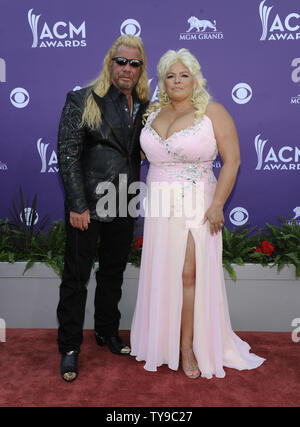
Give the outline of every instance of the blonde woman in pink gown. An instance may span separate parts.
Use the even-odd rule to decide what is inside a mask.
[[[180,217],[174,207],[178,201],[178,194],[166,199],[170,206],[169,214],[155,214],[149,209],[145,216],[143,245],[137,301],[131,329],[131,354],[139,361],[145,361],[144,369],[155,372],[160,365],[167,364],[170,369],[177,371],[181,357],[182,368],[187,377],[194,379],[200,376],[208,378],[225,376],[224,366],[240,370],[257,368],[266,360],[250,352],[250,346],[236,335],[231,328],[222,267],[222,229],[224,222],[223,207],[234,186],[240,162],[238,138],[233,120],[223,106],[210,100],[198,61],[187,49],[169,51],[163,55],[158,65],[159,85],[159,102],[151,106],[146,124],[141,133],[141,146],[150,164],[147,180],[148,195],[147,206],[153,206],[154,188],[158,184],[181,186],[182,204],[186,194],[183,189],[192,188],[192,199],[195,207],[196,198],[201,198],[202,218],[196,217],[197,221],[188,221],[191,216],[186,208]],[[223,163],[217,182],[213,173],[212,163],[219,151]],[[200,193],[195,192],[198,185]]]

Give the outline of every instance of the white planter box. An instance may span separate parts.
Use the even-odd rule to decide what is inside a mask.
[[[295,280],[295,267],[285,267],[278,275],[276,266],[272,268],[249,264],[244,266],[234,266],[237,276],[237,282],[232,281],[225,270],[225,278],[230,315],[233,329],[239,331],[292,331],[291,323],[294,318],[300,318],[300,280]],[[37,263],[22,276],[26,263],[0,263],[0,319],[4,319],[7,328],[57,328],[56,309],[58,304],[60,279],[51,268],[47,267],[43,264]],[[128,263],[124,276],[123,293],[119,306],[122,315],[120,329],[130,329],[137,293],[139,269]],[[95,277],[93,270],[88,287],[88,296],[86,308],[85,329],[93,329]]]
[[[41,263],[36,263],[23,275],[26,263],[22,262],[17,262],[13,264],[0,262],[0,319],[4,319],[7,328],[57,328],[58,325],[56,315],[56,311],[59,299],[59,288],[61,279],[52,269]],[[122,315],[120,329],[129,329],[136,299],[138,282],[139,269],[129,264],[128,264],[124,275],[123,294],[119,306]],[[84,329],[93,329],[94,325],[94,296],[96,284],[95,277],[95,268],[91,274],[90,280],[88,286],[88,295],[86,307],[86,312]]]
[[[235,282],[231,280],[226,270],[225,279],[228,302],[232,326],[234,330],[245,331],[275,331],[288,332],[294,329],[291,325],[293,318],[300,318],[300,280],[295,280],[295,266],[284,267],[278,275],[277,270],[277,266],[271,267],[265,267],[255,264],[246,264],[243,266],[234,266],[238,280]]]

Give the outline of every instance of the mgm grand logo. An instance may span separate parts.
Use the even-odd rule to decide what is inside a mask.
[[[220,39],[224,39],[223,33],[217,29],[216,20],[209,20],[205,19],[201,20],[194,16],[191,16],[187,21],[188,25],[188,29],[184,33],[180,33],[179,38],[181,40],[201,40]]]

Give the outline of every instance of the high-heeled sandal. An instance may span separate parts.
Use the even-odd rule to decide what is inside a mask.
[[[199,368],[197,364],[196,365],[191,362],[191,357],[193,353],[193,350],[191,349],[185,349],[181,348],[182,355],[183,354],[185,354],[187,359],[188,365],[189,366],[185,367],[183,361],[183,357],[182,360],[182,368],[186,376],[191,379],[195,379],[199,377],[200,376],[200,372]]]

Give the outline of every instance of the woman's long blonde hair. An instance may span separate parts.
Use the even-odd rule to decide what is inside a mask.
[[[103,97],[107,92],[112,83],[111,80],[111,71],[112,59],[116,54],[117,50],[120,46],[124,46],[132,48],[136,48],[139,50],[143,63],[141,67],[141,73],[137,84],[135,88],[137,94],[141,102],[146,102],[149,98],[149,91],[147,74],[146,69],[147,64],[146,60],[146,56],[143,43],[140,37],[129,35],[123,35],[118,38],[112,46],[104,59],[102,70],[100,74],[90,85],[92,89],[99,97]],[[81,126],[86,125],[92,129],[96,129],[101,123],[101,112],[91,92],[87,97],[84,110],[82,116]]]
[[[201,67],[196,57],[188,50],[183,48],[177,51],[173,50],[168,50],[160,59],[157,68],[159,81],[158,84],[158,101],[150,106],[146,112],[145,117],[149,115],[153,111],[155,111],[159,108],[169,105],[171,100],[165,91],[164,80],[168,71],[173,64],[180,62],[187,68],[196,81],[197,85],[193,92],[193,95],[191,99],[191,103],[194,107],[196,109],[195,116],[198,120],[202,120],[204,114],[211,97],[206,88],[206,79],[202,76]]]

